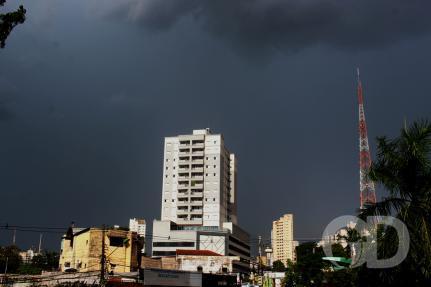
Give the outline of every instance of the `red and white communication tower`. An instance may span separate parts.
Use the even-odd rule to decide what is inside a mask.
[[[376,203],[376,196],[374,182],[368,178],[367,174],[371,166],[371,158],[368,139],[367,132],[367,128],[365,118],[363,98],[363,91],[362,84],[360,78],[359,67],[357,70],[358,82],[358,86],[357,90],[358,94],[359,112],[359,139],[360,161],[360,208],[363,209],[367,207]]]

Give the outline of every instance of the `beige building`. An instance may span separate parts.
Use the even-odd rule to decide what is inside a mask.
[[[272,240],[273,261],[281,260],[285,265],[288,260],[295,261],[295,256],[293,234],[293,214],[284,214],[279,220],[273,221],[272,232],[271,236]]]
[[[108,272],[129,272],[137,270],[138,266],[137,255],[137,233],[118,229],[108,229],[104,231],[100,228],[74,228],[63,237],[61,244],[61,248],[59,264],[60,271],[64,271],[71,268],[75,269],[79,272],[85,272],[101,270],[102,243],[103,233],[104,233],[106,264]]]

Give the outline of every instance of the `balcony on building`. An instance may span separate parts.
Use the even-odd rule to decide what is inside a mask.
[[[204,140],[192,140],[192,147],[195,148],[204,148]]]
[[[191,146],[190,145],[190,140],[180,140],[180,148],[185,147]]]
[[[188,192],[180,192],[177,194],[177,198],[180,199],[188,199],[189,195]]]
[[[202,215],[191,215],[190,220],[192,222],[196,222],[194,223],[201,222],[202,222]]]
[[[182,207],[186,206],[186,207],[190,205],[189,200],[188,202],[188,198],[184,198],[185,199],[187,200],[183,200],[183,198],[180,198],[179,197],[177,204],[178,207]]]
[[[189,181],[187,180],[179,180],[178,183],[178,187],[180,188],[189,187]]]
[[[203,173],[200,173],[196,174],[192,173],[191,178],[192,180],[196,180],[203,181],[204,177],[203,179]]]
[[[179,150],[179,154],[180,158],[182,156],[187,156],[187,158],[190,154],[190,148],[180,148]]]
[[[177,209],[177,216],[180,215],[188,215],[190,213],[188,209]]]
[[[202,172],[203,174],[203,163],[201,164],[193,164],[191,170],[194,172]]]
[[[201,205],[203,204],[202,197],[198,197],[200,198],[192,198],[190,202],[190,206],[191,205],[203,206]]]
[[[189,178],[190,178],[188,174],[184,175],[179,174],[178,179],[181,180],[187,180],[188,183]]]
[[[192,198],[195,197],[202,198],[203,196],[203,190],[201,189],[195,189],[197,190],[193,190],[190,195]]]
[[[181,164],[180,166],[179,164],[179,169],[177,169],[181,172],[182,171],[189,171],[190,167],[190,165],[188,164]]]
[[[204,148],[192,148],[192,155],[195,156],[202,156],[203,158],[204,152]]]
[[[202,166],[204,162],[203,157],[197,156],[195,157],[193,157],[191,162],[193,163],[191,164],[202,164]]]
[[[190,163],[190,157],[188,156],[180,156],[179,159],[179,165],[188,164]]]
[[[203,184],[195,184],[193,187],[193,185],[189,188],[192,190],[196,190],[197,189],[198,190],[203,189],[204,185],[203,187]]]
[[[191,215],[201,215],[203,214],[203,210],[201,209],[191,209],[190,212]],[[201,217],[200,219],[202,219]]]

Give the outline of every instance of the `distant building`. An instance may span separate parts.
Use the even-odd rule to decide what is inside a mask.
[[[272,232],[272,241],[273,261],[281,260],[285,265],[288,260],[295,261],[294,251],[293,228],[293,214],[284,214],[279,220],[273,221]]]
[[[271,267],[272,267],[273,259],[273,251],[271,247],[266,247],[268,248],[265,248],[266,260],[267,260],[265,264],[266,266]]]
[[[64,271],[71,268],[75,269],[79,272],[87,272],[101,270],[102,243],[103,239],[103,230],[100,228],[74,228],[63,237],[61,244],[61,248],[59,264],[60,271]],[[104,231],[105,250],[108,272],[129,272],[138,270],[137,251],[137,233],[118,229],[109,229]]]
[[[249,235],[238,226],[237,217],[237,162],[234,154],[229,152],[224,143],[224,137],[220,134],[212,134],[209,129],[195,130],[191,134],[165,138],[164,147],[162,200],[161,220],[153,221],[153,257],[175,256],[177,249],[200,250],[209,250],[224,256],[239,256],[241,260],[233,263],[233,270],[245,272],[249,271],[250,255]]]
[[[145,219],[139,219],[133,218],[129,220],[129,227],[130,231],[135,232],[136,232],[139,237],[145,237],[146,231],[146,224]]]
[[[23,251],[19,252],[19,254],[23,263],[27,264],[32,262],[34,256],[38,254],[36,253],[31,249],[31,248],[26,251]]]
[[[144,219],[139,219],[133,218],[129,220],[129,230],[137,233],[139,242],[142,247],[140,251],[142,255],[146,254],[146,241],[145,237],[146,231],[146,223]]]
[[[327,235],[322,238],[323,239],[318,242],[317,241],[317,246],[320,247],[330,246],[334,244],[339,244],[344,248],[345,248],[350,244],[347,240],[349,236],[349,230],[354,231],[356,227],[356,222],[351,221],[345,227],[338,230],[333,234]],[[354,256],[356,254],[356,250],[354,246],[352,246],[351,251],[351,256]],[[366,236],[370,234],[366,231],[362,231],[364,232],[361,232],[361,236]]]

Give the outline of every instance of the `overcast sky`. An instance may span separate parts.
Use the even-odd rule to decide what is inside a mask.
[[[423,0],[344,0],[164,0],[74,0],[22,1],[27,11],[27,21],[13,30],[0,54],[0,224],[33,225],[66,228],[72,220],[80,227],[108,224],[127,225],[129,217],[141,217],[150,222],[160,217],[163,144],[163,137],[189,133],[194,129],[211,128],[213,132],[224,134],[226,145],[238,158],[239,224],[255,238],[260,235],[268,239],[272,221],[286,213],[293,213],[295,237],[302,240],[320,237],[325,226],[336,216],[355,213],[359,205],[358,126],[355,67],[360,66],[364,90],[366,116],[372,153],[375,154],[375,136],[396,136],[405,118],[409,121],[430,117],[431,19],[429,15],[431,2]],[[17,242],[23,249],[37,244],[38,234],[18,232]],[[59,235],[45,234],[44,248],[59,249]],[[12,232],[0,230],[0,244],[11,243]],[[3,11],[18,7],[19,1],[9,0]],[[378,196],[385,195],[380,188]]]

